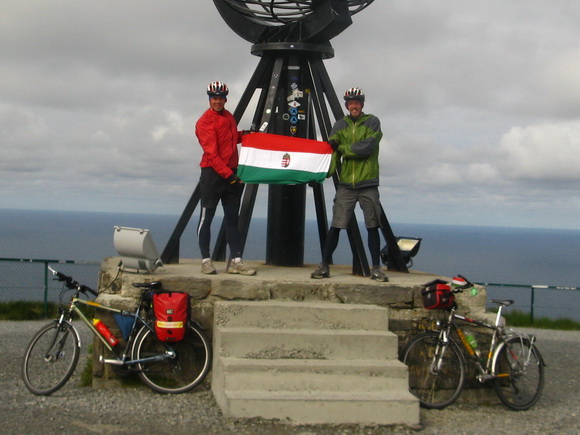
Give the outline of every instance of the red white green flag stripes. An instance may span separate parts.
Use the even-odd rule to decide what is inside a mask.
[[[300,184],[312,181],[320,182],[324,181],[330,165],[332,149],[326,142],[265,133],[252,133],[243,136],[239,159],[237,175],[243,182],[253,184]]]

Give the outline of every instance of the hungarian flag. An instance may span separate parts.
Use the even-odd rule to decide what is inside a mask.
[[[265,133],[251,133],[243,136],[238,165],[237,175],[243,182],[253,184],[300,184],[312,181],[321,182],[325,180],[331,161],[332,149],[326,142]]]

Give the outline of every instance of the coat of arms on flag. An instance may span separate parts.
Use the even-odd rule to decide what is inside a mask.
[[[282,158],[282,166],[283,168],[287,168],[290,164],[290,155],[287,153],[286,152]]]
[[[332,149],[326,142],[265,133],[252,133],[243,136],[238,165],[237,175],[243,182],[253,184],[303,184],[311,181],[322,182],[326,178],[330,165],[332,153]]]

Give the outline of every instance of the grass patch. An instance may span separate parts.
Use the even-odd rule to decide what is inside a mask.
[[[86,364],[81,373],[80,382],[81,387],[92,387],[93,371],[93,356],[92,358],[93,345],[89,344],[87,348],[88,351]]]
[[[59,306],[55,303],[49,303],[45,306],[44,302],[30,301],[11,301],[9,302],[0,302],[0,320],[33,320],[54,319],[58,317],[59,313]],[[85,306],[80,306],[81,311],[89,318],[92,318],[95,310],[93,307]]]
[[[0,303],[0,320],[40,320],[48,318],[55,318],[58,314],[58,306],[53,303],[49,303],[46,308],[47,312],[45,314],[45,306],[43,302],[15,301],[5,302]]]
[[[511,311],[508,313],[504,313],[504,317],[509,326],[518,327],[530,327],[543,329],[566,330],[580,330],[580,323],[571,319],[566,318],[556,319],[552,319],[545,317],[535,318],[533,322],[531,321],[529,313],[518,311]]]

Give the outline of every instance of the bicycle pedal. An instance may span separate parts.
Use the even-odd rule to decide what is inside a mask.
[[[106,364],[117,365],[121,366],[125,364],[123,361],[115,359],[106,359],[101,356],[99,359],[100,362]]]

